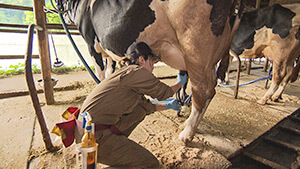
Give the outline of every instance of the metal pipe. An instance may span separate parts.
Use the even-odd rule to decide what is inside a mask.
[[[40,126],[44,142],[47,150],[53,150],[54,147],[51,141],[51,140],[43,114],[40,106],[39,99],[38,99],[36,87],[35,87],[32,73],[31,64],[32,47],[33,37],[33,30],[36,29],[41,30],[43,29],[39,26],[32,24],[30,24],[28,30],[28,36],[27,49],[25,55],[25,75],[28,88],[36,115],[38,119]]]

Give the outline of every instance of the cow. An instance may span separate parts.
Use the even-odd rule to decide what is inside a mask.
[[[240,25],[233,39],[230,49],[230,55],[239,58],[249,58],[247,59],[266,57],[273,62],[272,82],[268,90],[262,98],[256,102],[260,104],[266,104],[268,100],[279,101],[284,90],[292,75],[291,81],[295,81],[299,71],[299,66],[296,66],[294,71],[294,64],[296,59],[300,53],[300,3],[296,3],[294,4],[289,4],[283,5],[275,4],[269,7],[244,13],[240,23]],[[228,68],[228,58],[226,58],[223,65],[221,60],[220,69]],[[218,78],[224,81],[224,74],[221,74],[221,70],[218,74]]]
[[[91,54],[95,59],[97,63],[101,65],[102,61],[100,57],[100,51],[104,55],[110,56],[113,60],[118,61],[122,60],[127,49],[133,42],[140,41],[146,42],[156,54],[160,55],[162,61],[173,68],[187,71],[190,79],[193,96],[191,114],[185,123],[185,129],[179,134],[179,139],[184,142],[192,140],[196,129],[200,122],[208,106],[215,94],[216,79],[215,66],[220,59],[228,52],[232,39],[240,20],[238,16],[232,28],[229,23],[229,19],[235,6],[231,1],[225,0],[131,0],[124,1],[120,0],[58,0],[58,5],[68,12],[64,13],[64,18],[73,22],[78,28],[89,47]]]
[[[290,78],[290,82],[292,83],[295,82],[298,78],[300,70],[300,60],[299,62],[300,57],[299,55],[297,61],[296,59],[296,64],[293,70],[292,74]]]

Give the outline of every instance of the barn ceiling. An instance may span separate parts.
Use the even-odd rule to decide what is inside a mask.
[[[260,3],[259,7],[262,8],[268,6],[270,6],[276,3],[281,4],[297,3],[300,3],[300,0],[243,0],[243,3],[244,1],[248,9],[249,8],[254,8],[255,10],[256,6],[256,3]]]

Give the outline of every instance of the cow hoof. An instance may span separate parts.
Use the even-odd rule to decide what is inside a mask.
[[[174,143],[175,143],[182,146],[186,146],[187,144],[188,143],[182,141],[182,139],[181,141],[179,137],[175,137],[172,139]]]
[[[179,140],[186,144],[188,142],[192,140],[193,136],[192,132],[190,132],[192,131],[185,128],[179,135]]]
[[[278,101],[283,100],[281,96],[275,96],[277,97],[272,97],[272,101],[276,102],[280,102]]]
[[[261,99],[262,100],[258,100],[257,103],[261,105],[265,105],[266,103],[266,101],[265,101]]]

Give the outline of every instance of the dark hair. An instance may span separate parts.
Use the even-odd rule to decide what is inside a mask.
[[[148,45],[144,42],[133,42],[128,48],[126,52],[127,58],[128,58],[130,62],[129,64],[137,64],[137,59],[138,61],[139,56],[144,56],[142,57],[146,60],[148,60],[148,56],[151,56],[154,61],[160,58],[159,56],[154,53]]]

